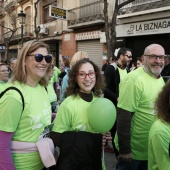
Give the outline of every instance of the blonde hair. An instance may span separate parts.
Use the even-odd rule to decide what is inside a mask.
[[[72,58],[70,64],[70,68],[78,61],[81,59],[86,58],[88,58],[88,53],[84,51],[79,51],[75,53]]]
[[[39,48],[46,48],[48,52],[49,50],[49,46],[46,44],[40,41],[33,40],[29,41],[26,41],[28,42],[24,43],[23,47],[22,47],[17,59],[16,67],[13,73],[13,75],[11,79],[11,82],[18,81],[21,83],[26,83],[27,75],[25,67],[25,62],[27,55],[31,54],[33,52]],[[45,86],[49,83],[48,82],[46,78],[47,77],[43,77],[39,82],[40,85]]]

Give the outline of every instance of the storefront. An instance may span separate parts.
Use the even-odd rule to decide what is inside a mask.
[[[165,49],[166,54],[170,54],[170,46],[169,48],[170,40],[170,19],[164,18],[166,19],[152,20],[143,22],[139,22],[127,24],[119,25],[116,26],[117,34],[117,38],[121,39],[122,38],[124,39],[124,43],[125,45],[133,50],[133,55],[135,58],[139,57],[143,54],[145,47],[149,45],[149,44],[156,43],[162,45]]]

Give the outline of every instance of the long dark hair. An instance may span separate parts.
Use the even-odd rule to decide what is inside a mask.
[[[155,107],[157,114],[158,118],[165,121],[165,122],[170,123],[170,79],[165,85],[162,90],[159,94],[156,100]]]
[[[77,95],[79,91],[79,87],[77,81],[77,75],[78,71],[82,64],[89,63],[94,67],[94,71],[97,73],[96,76],[96,83],[92,90],[92,91],[95,95],[100,96],[102,93],[103,88],[104,90],[105,84],[103,78],[103,76],[100,71],[99,67],[93,62],[88,59],[85,58],[80,60],[75,64],[73,65],[69,73],[68,88],[66,90],[66,96],[69,96],[73,94],[73,95]]]

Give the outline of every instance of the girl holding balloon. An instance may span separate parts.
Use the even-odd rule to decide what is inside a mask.
[[[57,162],[56,169],[59,170],[68,170],[72,169],[77,170],[83,169],[84,170],[91,170],[93,169],[102,170],[102,133],[94,129],[91,125],[88,117],[90,109],[92,102],[99,98],[105,85],[102,75],[98,66],[88,59],[87,58],[78,61],[72,68],[69,73],[69,80],[68,82],[69,86],[67,89],[67,98],[63,101],[58,110],[56,117],[54,121],[54,125],[53,129],[51,133],[51,138],[53,139],[54,145],[60,147],[60,154]],[[99,117],[95,117],[96,122]]]

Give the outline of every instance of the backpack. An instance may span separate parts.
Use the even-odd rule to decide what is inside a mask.
[[[23,108],[22,109],[22,113],[24,111],[25,105],[23,94],[21,92],[18,88],[14,87],[11,86],[11,87],[6,88],[5,90],[0,93],[0,100],[1,98],[6,92],[10,90],[14,90],[18,92],[20,94],[22,102]]]

